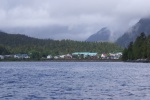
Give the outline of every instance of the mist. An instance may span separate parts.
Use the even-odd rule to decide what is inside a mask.
[[[138,20],[144,17],[149,17],[150,7],[150,1],[148,0],[112,0],[114,1],[106,0],[53,0],[1,0],[0,3],[0,30],[2,30],[6,32],[23,34],[34,37],[41,38],[49,38],[57,40],[66,39],[76,40],[80,40],[82,41],[86,39],[91,35],[95,33],[104,27],[108,27],[112,32],[112,36],[118,37],[122,35],[128,28],[133,26],[134,24],[138,22]]]

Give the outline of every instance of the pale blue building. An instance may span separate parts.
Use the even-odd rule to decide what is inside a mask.
[[[94,57],[98,57],[98,53],[92,52],[93,53],[89,52],[75,52],[71,54],[74,56],[79,56],[83,55],[84,58],[89,57],[87,56]]]

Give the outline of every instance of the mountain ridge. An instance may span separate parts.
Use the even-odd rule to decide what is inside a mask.
[[[92,35],[88,37],[89,38],[85,40],[87,41],[92,42],[110,42],[111,31],[106,27],[103,28],[94,34],[92,34]]]
[[[150,35],[150,18],[143,18],[139,20],[134,26],[130,28],[119,38],[117,40],[115,43],[123,47],[128,47],[128,46],[130,42],[134,42],[137,36],[138,36],[143,32],[144,32],[146,36]]]
[[[103,42],[102,43],[96,42],[85,42],[81,41],[65,40],[58,40],[44,39],[40,39],[29,37],[25,35],[17,34],[9,34],[2,32],[0,32],[0,45],[4,46],[5,47],[9,48],[9,50],[13,53],[29,53],[33,51],[36,51],[41,53],[42,54],[51,54],[53,55],[66,54],[74,52],[96,52],[100,53],[105,52],[107,53],[112,52],[118,52],[122,51],[122,48],[113,43]]]

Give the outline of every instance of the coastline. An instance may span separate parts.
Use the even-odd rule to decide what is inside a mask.
[[[150,63],[150,60],[131,60],[123,61],[119,59],[47,59],[33,60],[30,59],[26,60],[22,59],[24,60],[16,59],[14,60],[0,60],[0,62],[122,62],[137,63]]]
[[[150,60],[126,60],[128,61],[123,61],[125,62],[138,63],[150,63]]]
[[[0,60],[0,62],[124,62],[121,60],[117,60],[103,59],[50,59],[48,60]]]

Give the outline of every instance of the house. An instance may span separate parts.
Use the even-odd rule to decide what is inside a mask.
[[[7,58],[5,59],[9,58],[13,58],[15,56],[11,55],[4,55],[4,58]]]
[[[107,54],[103,53],[101,55],[102,60],[103,59],[107,59]]]
[[[16,54],[15,53],[14,58],[18,59],[22,58],[21,54]]]
[[[98,58],[98,53],[85,52],[75,52],[71,54],[73,55],[71,56],[76,56],[82,58],[89,58],[87,57],[92,58]]]
[[[54,59],[59,59],[59,56],[54,56]]]
[[[108,55],[113,57],[117,55],[114,53],[108,53],[110,54]]]
[[[65,55],[60,55],[59,57],[60,59],[64,59],[65,57]]]
[[[109,53],[110,57],[109,55],[110,59],[117,59],[121,58],[122,54],[123,53],[120,52],[116,53]]]
[[[52,59],[52,57],[53,56],[49,55],[48,54],[47,59]]]
[[[22,54],[22,58],[29,59],[31,57],[27,54]]]
[[[28,54],[16,54],[15,53],[14,58],[19,59],[24,59],[22,58],[26,59],[30,58]]]
[[[72,55],[71,54],[67,54],[63,57],[66,59],[72,59]]]
[[[98,53],[87,53],[89,54],[85,57],[92,59],[98,59],[99,58]]]
[[[122,52],[118,52],[117,54],[116,52],[116,55],[121,57],[123,55]]]
[[[4,58],[4,56],[0,55],[0,59],[3,60]]]
[[[116,56],[118,59],[122,57],[122,52],[118,52],[117,54],[116,52]]]

